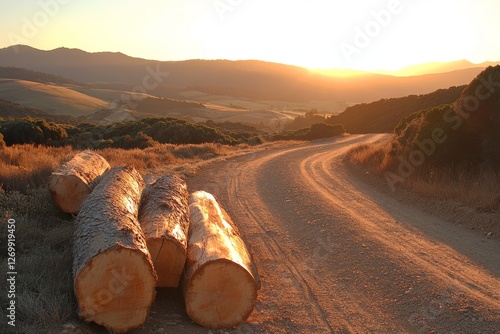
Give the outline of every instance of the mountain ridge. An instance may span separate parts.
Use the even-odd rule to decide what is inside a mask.
[[[103,52],[91,53],[77,49],[60,48],[48,51],[44,51],[25,46],[17,46],[18,53],[13,52],[13,47],[0,49],[0,66],[15,66],[67,77],[73,80],[87,83],[98,82],[125,83],[138,89],[144,88],[145,78],[155,72],[166,75],[151,93],[160,97],[179,98],[179,93],[189,90],[198,90],[206,93],[262,100],[293,101],[341,101],[358,103],[375,101],[382,98],[402,97],[412,94],[426,94],[441,88],[467,84],[483,69],[479,68],[466,69],[453,72],[413,77],[397,77],[374,73],[363,74],[352,76],[333,76],[296,66],[253,60],[211,60],[159,61],[130,57],[121,53]]]

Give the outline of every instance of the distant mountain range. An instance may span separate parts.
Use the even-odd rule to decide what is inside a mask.
[[[182,98],[182,93],[188,91],[197,91],[210,94],[269,101],[341,101],[349,103],[369,102],[381,99],[429,93],[438,89],[467,84],[486,67],[465,62],[428,65],[406,69],[407,73],[418,72],[427,74],[408,77],[377,73],[336,71],[316,71],[294,66],[251,60],[238,61],[214,60],[159,61],[129,57],[123,54],[106,52],[90,53],[76,49],[61,48],[45,52],[25,45],[0,49],[0,66],[14,66],[65,77],[78,82],[90,83],[97,87],[104,88],[141,91],[161,97]]]
[[[376,71],[376,73],[389,75],[400,76],[416,76],[420,75],[433,74],[444,73],[463,70],[476,68],[477,69],[484,69],[490,66],[500,65],[500,62],[487,62],[476,64],[470,62],[466,60],[458,60],[460,61],[444,62],[435,62],[417,65],[410,66],[394,71]]]

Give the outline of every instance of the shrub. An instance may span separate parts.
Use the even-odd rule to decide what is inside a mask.
[[[0,130],[4,137],[6,144],[10,146],[16,144],[34,144],[38,145],[43,143],[44,139],[43,130],[37,126],[33,123],[26,121],[7,121],[2,124]]]
[[[319,123],[311,125],[307,138],[311,140],[317,139],[328,138],[338,136],[344,134],[346,132],[343,126],[339,124],[334,125],[322,123]]]
[[[49,123],[43,119],[38,119],[24,118],[26,119],[4,121],[0,126],[0,131],[3,135],[7,145],[22,144],[35,144],[37,145],[62,139],[67,137],[67,133],[65,129],[59,125],[53,123]]]
[[[328,138],[338,136],[346,132],[343,126],[338,124],[334,125],[322,123],[316,123],[318,124],[313,124],[310,128],[306,128],[295,130],[284,131],[278,134],[272,135],[271,138],[273,140],[313,140],[317,139]]]

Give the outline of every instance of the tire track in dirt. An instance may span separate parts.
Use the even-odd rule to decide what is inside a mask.
[[[238,205],[238,212],[244,212],[252,221],[252,226],[258,229],[249,233],[257,235],[267,250],[262,251],[262,247],[255,249],[256,257],[262,259],[269,259],[269,255],[272,255],[272,261],[285,267],[283,271],[293,274],[292,278],[296,283],[298,297],[307,308],[312,308],[310,315],[311,322],[305,322],[302,328],[296,325],[293,329],[296,331],[313,332],[356,332],[358,321],[364,324],[375,323],[385,316],[371,309],[363,308],[355,296],[351,296],[345,289],[339,289],[334,282],[327,282],[328,289],[337,289],[332,293],[343,298],[332,299],[321,285],[307,273],[311,271],[307,264],[307,260],[302,259],[298,261],[282,244],[292,249],[294,254],[300,254],[300,248],[286,243],[286,237],[279,242],[274,239],[287,234],[287,230],[280,230],[269,233],[270,226],[262,222],[278,222],[280,218],[269,213],[269,210],[255,210],[255,208],[266,208],[266,204],[257,196],[238,196],[238,194],[259,193],[255,181],[261,171],[270,162],[286,155],[303,150],[309,150],[310,146],[305,148],[294,148],[255,160],[241,168],[237,175],[230,180],[227,189],[227,198],[233,199],[234,203]],[[327,299],[328,308],[336,308],[334,314],[326,312],[318,298],[317,294]],[[357,137],[353,137],[343,140],[339,140],[338,146],[345,146],[357,141]],[[346,321],[350,318],[339,316],[345,312],[348,304],[353,321]],[[316,144],[314,148],[327,147],[332,144]],[[283,301],[287,300],[290,304],[290,299],[286,297]]]
[[[206,173],[190,181],[190,191],[203,188],[215,194],[245,235],[262,277],[262,286],[256,308],[249,321],[259,323],[254,332],[271,333],[421,333],[432,332],[467,333],[472,332],[497,333],[500,328],[499,276],[496,270],[500,246],[465,232],[459,228],[383,194],[352,176],[341,160],[345,151],[357,143],[372,142],[383,139],[385,135],[363,135],[310,143],[296,147],[260,152],[209,167]],[[456,239],[463,238],[463,246],[450,238],[456,234]]]
[[[466,257],[447,245],[433,241],[415,229],[410,230],[406,227],[395,221],[396,214],[403,221],[410,221],[413,226],[418,225],[417,219],[424,217],[428,224],[439,225],[439,219],[416,211],[409,216],[407,206],[402,210],[393,204],[391,206],[390,214],[364,193],[357,190],[350,182],[345,181],[351,179],[341,165],[338,153],[320,154],[310,156],[301,163],[302,177],[311,185],[328,201],[335,204],[338,209],[344,211],[356,221],[361,223],[366,231],[370,234],[371,238],[375,238],[391,249],[402,254],[412,263],[432,274],[446,285],[450,285],[476,298],[487,305],[500,310],[500,280],[486,270],[471,264]],[[333,191],[334,187],[342,187],[345,193],[351,194],[348,207],[344,198]],[[391,199],[385,198],[386,203],[392,203]],[[370,211],[369,215],[361,214]],[[500,267],[500,257],[497,263]],[[378,194],[379,199],[384,195]]]

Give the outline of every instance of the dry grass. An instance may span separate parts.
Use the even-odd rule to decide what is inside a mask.
[[[45,185],[48,177],[52,171],[58,167],[62,162],[70,158],[75,152],[69,147],[60,148],[42,147],[36,147],[33,145],[19,145],[15,146],[0,149],[0,184],[3,189],[8,190],[15,190],[25,192],[30,188],[36,188]]]
[[[73,291],[72,268],[72,238],[74,230],[74,220],[72,216],[60,213],[52,203],[46,184],[50,173],[65,161],[71,158],[77,152],[69,147],[59,148],[37,147],[30,145],[22,145],[0,149],[0,230],[0,241],[1,249],[6,250],[7,230],[7,221],[12,218],[16,220],[16,240],[17,282],[16,303],[17,307],[16,332],[29,334],[60,333],[62,324],[70,323],[77,324],[82,333],[94,333],[96,329],[90,329],[78,319],[76,302]],[[160,174],[172,171],[183,173],[212,160],[287,145],[294,145],[298,142],[274,142],[254,147],[243,145],[235,147],[213,144],[191,145],[160,145],[143,150],[106,149],[97,152],[106,158],[111,166],[128,164],[134,166],[144,177],[148,174]],[[6,284],[0,284],[0,306],[5,310],[8,302],[7,297]],[[0,333],[11,333],[13,329],[4,321],[0,321]],[[1,251],[0,260],[6,269],[7,251]]]
[[[410,178],[407,182],[409,188],[427,196],[456,201],[463,203],[474,208],[490,212],[495,212],[500,213],[500,171],[494,169],[490,166],[480,166],[473,170],[464,168],[453,169],[449,168],[443,169],[428,169]]]
[[[45,187],[26,189],[25,194],[15,191],[7,192],[0,190],[0,241],[4,246],[7,239],[7,220],[13,218],[16,222],[15,242],[16,246],[16,270],[18,274],[16,278],[16,332],[23,333],[53,333],[53,328],[66,321],[76,313],[76,304],[72,290],[71,267],[72,257],[71,248],[73,229],[71,218],[58,212],[51,203],[50,195]],[[7,303],[6,284],[1,284],[1,305],[4,310]],[[0,333],[11,333],[13,328],[2,321],[0,325]],[[0,258],[6,269],[6,251],[2,251]]]
[[[244,144],[236,147],[210,143],[197,145],[174,145],[164,144],[142,150],[138,149],[127,150],[121,149],[106,149],[96,151],[105,157],[111,166],[131,165],[144,175],[152,172],[159,173],[166,172],[183,165],[193,166],[194,164],[221,156],[225,156],[248,147]],[[0,186],[7,191],[19,191],[25,193],[27,189],[45,186],[47,179],[51,172],[78,152],[69,147],[58,148],[29,145],[17,145],[0,149]]]
[[[406,179],[402,186],[408,189],[433,198],[460,202],[468,206],[490,212],[500,212],[500,171],[486,165],[474,168],[456,167],[450,168],[420,167]],[[346,155],[348,163],[364,165],[371,173],[382,176],[387,172],[396,172],[400,162],[397,156],[391,153],[391,142],[384,142],[371,145],[361,145],[354,148]]]
[[[31,145],[21,145],[0,149],[0,242],[4,250],[7,237],[7,221],[12,218],[16,220],[16,236],[17,284],[16,303],[17,307],[16,328],[21,333],[51,333],[60,332],[61,324],[69,322],[78,323],[77,314],[77,305],[73,292],[72,269],[72,237],[74,229],[73,217],[59,212],[53,205],[46,186],[49,174],[77,152],[69,147],[60,148],[38,147]],[[112,166],[128,164],[133,166],[144,175],[151,173],[162,173],[180,168],[185,165],[193,166],[213,158],[224,156],[247,148],[246,146],[232,147],[214,144],[201,145],[161,145],[143,150],[106,149],[97,152],[104,156]],[[7,293],[5,284],[0,284],[1,306],[4,310],[7,306]],[[0,333],[12,332],[12,328],[3,320],[0,324]],[[6,251],[1,251],[0,258],[6,269]]]
[[[350,150],[347,155],[347,160],[351,163],[364,165],[377,175],[382,175],[387,171],[397,167],[397,162],[394,156],[391,155],[391,147],[389,142],[381,142],[371,145],[365,144],[357,146]]]
[[[0,96],[7,96],[14,102],[18,102],[22,101],[26,105],[30,107],[42,110],[51,110],[53,114],[61,114],[59,115],[69,114],[77,116],[88,115],[107,107],[108,103],[105,101],[76,91],[70,88],[57,85],[40,83],[36,82],[22,80],[8,79],[2,79],[0,87]]]

